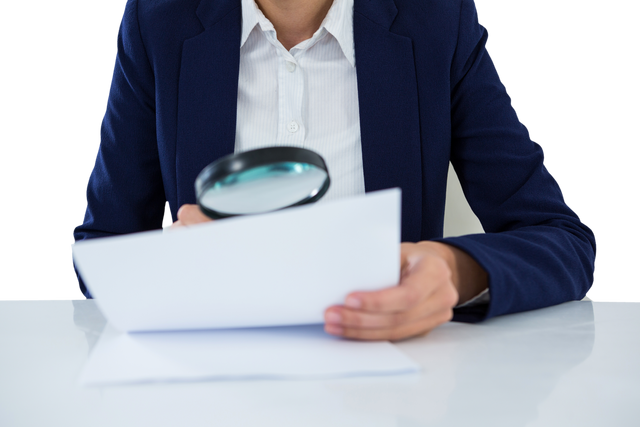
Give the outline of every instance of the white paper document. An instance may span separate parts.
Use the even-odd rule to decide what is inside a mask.
[[[358,290],[374,290],[398,284],[400,264],[400,190],[392,189],[349,199],[289,209],[268,214],[226,219],[165,233],[151,232],[79,242],[72,248],[76,266],[109,324],[87,362],[81,380],[85,384],[95,384],[212,379],[287,378],[310,378],[415,372],[419,367],[388,342],[356,342],[333,337],[325,333],[322,326],[324,310],[331,305],[343,303],[347,293]]]
[[[420,367],[388,342],[356,342],[333,337],[324,333],[322,325],[312,325],[266,328],[138,333],[125,333],[117,331],[108,325],[86,364],[80,380],[82,384],[92,386],[128,383],[166,381],[277,379],[321,379],[350,376],[403,374],[417,372]]]
[[[391,189],[325,204],[304,206],[262,215],[231,218],[168,232],[155,231],[79,242],[72,247],[76,266],[99,307],[111,324],[121,331],[157,331],[310,324],[323,322],[324,309],[334,304],[341,304],[348,293],[358,290],[374,290],[398,284],[400,265],[400,189]]]

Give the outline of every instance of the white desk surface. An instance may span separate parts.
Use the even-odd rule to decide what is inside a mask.
[[[28,302],[0,301],[0,427],[55,426],[255,426],[301,427],[324,426],[408,427],[431,426],[581,426],[640,426],[640,304],[575,302],[531,312],[505,316],[474,325],[451,323],[441,326],[427,336],[399,343],[399,348],[424,367],[422,373],[416,375],[313,381],[245,381],[201,382],[82,388],[76,383],[79,373],[104,325],[104,320],[92,301],[56,301]]]

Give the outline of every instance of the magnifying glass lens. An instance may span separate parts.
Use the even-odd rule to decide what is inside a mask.
[[[230,174],[216,182],[201,194],[199,201],[202,206],[217,212],[232,215],[256,214],[280,209],[314,197],[323,188],[328,176],[326,171],[312,164],[301,162],[279,162],[243,170]]]

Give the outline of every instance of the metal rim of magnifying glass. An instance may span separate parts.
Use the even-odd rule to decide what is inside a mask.
[[[282,147],[270,147],[252,150],[226,156],[206,166],[200,173],[196,179],[195,184],[197,203],[203,213],[213,219],[218,219],[242,215],[215,211],[204,206],[200,200],[202,195],[220,180],[232,174],[249,170],[257,167],[284,162],[306,163],[317,167],[325,172],[327,176],[322,186],[317,193],[290,205],[277,209],[279,210],[315,202],[325,195],[330,185],[330,179],[324,159],[316,152],[302,148],[286,146]]]

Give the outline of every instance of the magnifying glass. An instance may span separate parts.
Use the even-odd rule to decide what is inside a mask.
[[[330,185],[330,179],[324,159],[314,151],[296,147],[268,147],[229,155],[210,164],[201,171],[195,182],[197,203],[204,214],[213,219],[217,219],[234,216],[264,213],[291,207],[312,203],[324,196]]]

